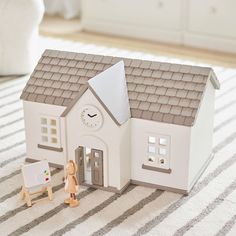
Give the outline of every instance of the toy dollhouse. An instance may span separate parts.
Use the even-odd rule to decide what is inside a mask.
[[[131,183],[184,193],[188,193],[213,156],[212,151],[212,143],[215,89],[219,89],[219,83],[211,68],[123,58],[67,52],[52,50],[46,50],[31,76],[21,96],[23,102],[25,122],[27,153],[27,160],[39,160],[47,158],[50,163],[61,167],[65,166],[68,160],[74,160],[78,165],[78,183],[120,193]]]

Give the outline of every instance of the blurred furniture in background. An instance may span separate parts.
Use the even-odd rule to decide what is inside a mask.
[[[236,6],[236,1],[234,0],[180,0],[116,0],[96,0],[96,4],[94,0],[82,0],[82,28],[85,30],[112,34],[116,35],[132,37],[157,41],[191,46],[225,52],[236,53],[236,26],[235,28],[236,16],[235,12]]]
[[[45,5],[46,13],[50,15],[58,15],[62,16],[67,19],[70,19],[79,16],[80,10],[80,5],[81,1],[79,0],[44,0]]]
[[[0,75],[18,75],[30,73],[33,69],[37,60],[38,53],[38,27],[42,19],[44,11],[44,5],[42,1],[36,0],[1,0],[0,3]]]

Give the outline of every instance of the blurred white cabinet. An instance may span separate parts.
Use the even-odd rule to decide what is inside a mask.
[[[236,52],[236,0],[144,0],[83,0],[82,7],[82,24],[84,29],[87,30],[125,36],[179,44],[190,45],[192,46],[231,52]]]
[[[193,46],[201,47],[216,50],[229,52],[236,53],[236,1],[234,0],[189,0],[187,24],[187,27],[185,35],[185,44]]]
[[[85,30],[90,30],[100,32],[122,35],[147,39],[171,42],[180,43],[182,39],[183,18],[182,14],[183,10],[182,0],[109,0],[84,0],[82,6],[82,23]]]

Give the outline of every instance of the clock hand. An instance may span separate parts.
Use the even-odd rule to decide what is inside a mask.
[[[92,118],[98,115],[96,114],[92,115],[88,114],[89,117]]]

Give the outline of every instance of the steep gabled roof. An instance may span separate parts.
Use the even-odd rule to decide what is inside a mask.
[[[219,88],[219,83],[214,73],[211,68],[167,63],[156,62],[133,59],[118,58],[114,57],[67,52],[52,50],[46,50],[42,56],[39,62],[31,76],[21,96],[23,100],[69,107],[81,92],[88,80],[122,60],[124,60],[126,77],[131,113],[131,117],[181,125],[188,126],[192,126],[196,118],[196,115],[201,103],[207,82],[210,79],[215,89]]]
[[[95,95],[100,101],[103,105],[107,111],[112,117],[114,121],[120,125],[124,123],[131,118],[129,100],[126,81],[125,76],[124,62],[121,61],[89,80],[88,83],[90,88]]]

